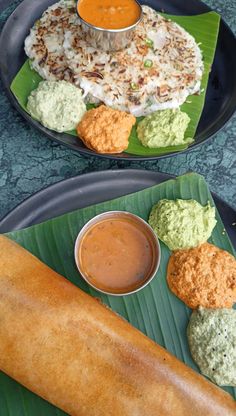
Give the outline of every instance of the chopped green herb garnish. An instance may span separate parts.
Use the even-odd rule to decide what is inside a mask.
[[[145,40],[147,46],[151,48],[153,47],[153,42],[150,38],[146,38],[146,42]]]
[[[138,89],[138,85],[134,82],[131,82],[130,86],[132,90],[137,90]]]
[[[148,59],[144,61],[144,67],[149,68],[151,68],[153,65],[153,61],[149,59]]]

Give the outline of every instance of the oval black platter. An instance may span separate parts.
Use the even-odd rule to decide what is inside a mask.
[[[10,86],[13,79],[23,64],[26,58],[23,47],[24,40],[33,24],[41,15],[46,8],[55,2],[55,0],[23,0],[11,15],[4,26],[0,39],[0,73],[8,98],[21,115],[32,125],[51,139],[69,147],[83,154],[87,155],[120,160],[154,160],[165,157],[177,155],[176,152],[171,153],[160,156],[140,157],[126,153],[105,155],[98,154],[88,149],[75,137],[65,134],[56,133],[45,128],[39,123],[31,118],[20,106],[10,90]],[[204,142],[211,137],[225,125],[235,111],[236,105],[236,54],[232,52],[236,50],[236,39],[231,31],[225,22],[221,20],[219,35],[215,57],[208,85],[205,106],[198,127],[195,137],[195,142],[186,150],[188,151]],[[179,15],[192,15],[204,13],[212,10],[203,3],[197,0],[186,1],[184,0],[143,0],[141,4],[147,4],[158,10],[163,10],[168,13]],[[5,7],[11,3],[11,0],[2,0]]]
[[[172,176],[158,172],[143,170],[136,170],[128,169],[126,170],[114,170],[94,172],[78,176],[58,182],[33,195],[16,207],[0,221],[0,233],[4,233],[19,229],[25,228],[77,209],[121,196],[147,188],[165,181],[172,178]],[[236,249],[236,224],[236,211],[214,194],[213,197],[226,230],[235,249]]]

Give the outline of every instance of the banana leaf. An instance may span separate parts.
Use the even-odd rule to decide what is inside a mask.
[[[204,63],[204,73],[202,78],[200,95],[191,95],[181,107],[189,116],[191,120],[185,134],[185,138],[194,138],[199,121],[203,110],[209,76],[214,57],[218,35],[220,19],[220,16],[214,12],[209,12],[204,14],[192,16],[175,16],[163,14],[163,15],[179,24],[191,34],[195,39],[202,51]],[[14,95],[23,109],[27,111],[26,107],[28,97],[32,90],[36,88],[42,79],[30,66],[28,59],[24,64],[12,82],[11,86],[11,90]],[[185,150],[188,146],[187,144],[151,149],[144,147],[140,142],[137,136],[135,127],[133,127],[129,140],[129,145],[126,151],[127,153],[139,156],[155,156],[171,152],[175,152]],[[67,133],[76,136],[75,130]]]
[[[85,223],[97,214],[111,210],[123,210],[131,212],[146,220],[153,205],[159,200],[165,198],[172,199],[179,198],[188,199],[192,198],[205,205],[209,200],[212,206],[214,203],[204,178],[200,175],[191,173],[136,193],[74,211],[43,223],[18,231],[7,233],[8,237],[16,241],[52,268],[70,280],[76,285],[93,296],[99,297],[106,304],[122,316],[148,336],[195,370],[200,372],[192,359],[189,351],[186,334],[186,329],[191,311],[176,297],[169,290],[166,281],[166,270],[170,252],[168,248],[161,242],[161,249],[162,255],[160,267],[156,276],[149,285],[138,293],[124,297],[115,297],[102,294],[90,288],[80,276],[75,265],[73,255],[74,242],[78,233]],[[56,416],[64,414],[14,381],[4,374],[0,372],[0,416]],[[216,212],[217,224],[209,241],[235,255],[233,247],[226,233],[218,212]],[[228,387],[223,389],[236,397],[236,389]]]

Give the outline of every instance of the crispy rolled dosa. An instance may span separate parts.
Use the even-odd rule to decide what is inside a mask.
[[[196,373],[114,313],[52,270],[10,239],[0,235],[0,369],[26,387],[71,415],[76,416],[204,416],[212,415],[229,416],[236,414],[235,402],[229,395]]]

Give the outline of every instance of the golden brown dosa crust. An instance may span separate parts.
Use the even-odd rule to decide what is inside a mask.
[[[197,374],[114,313],[52,270],[10,239],[0,235],[0,369],[37,394],[73,416],[199,416],[236,415],[236,406],[232,397]]]

